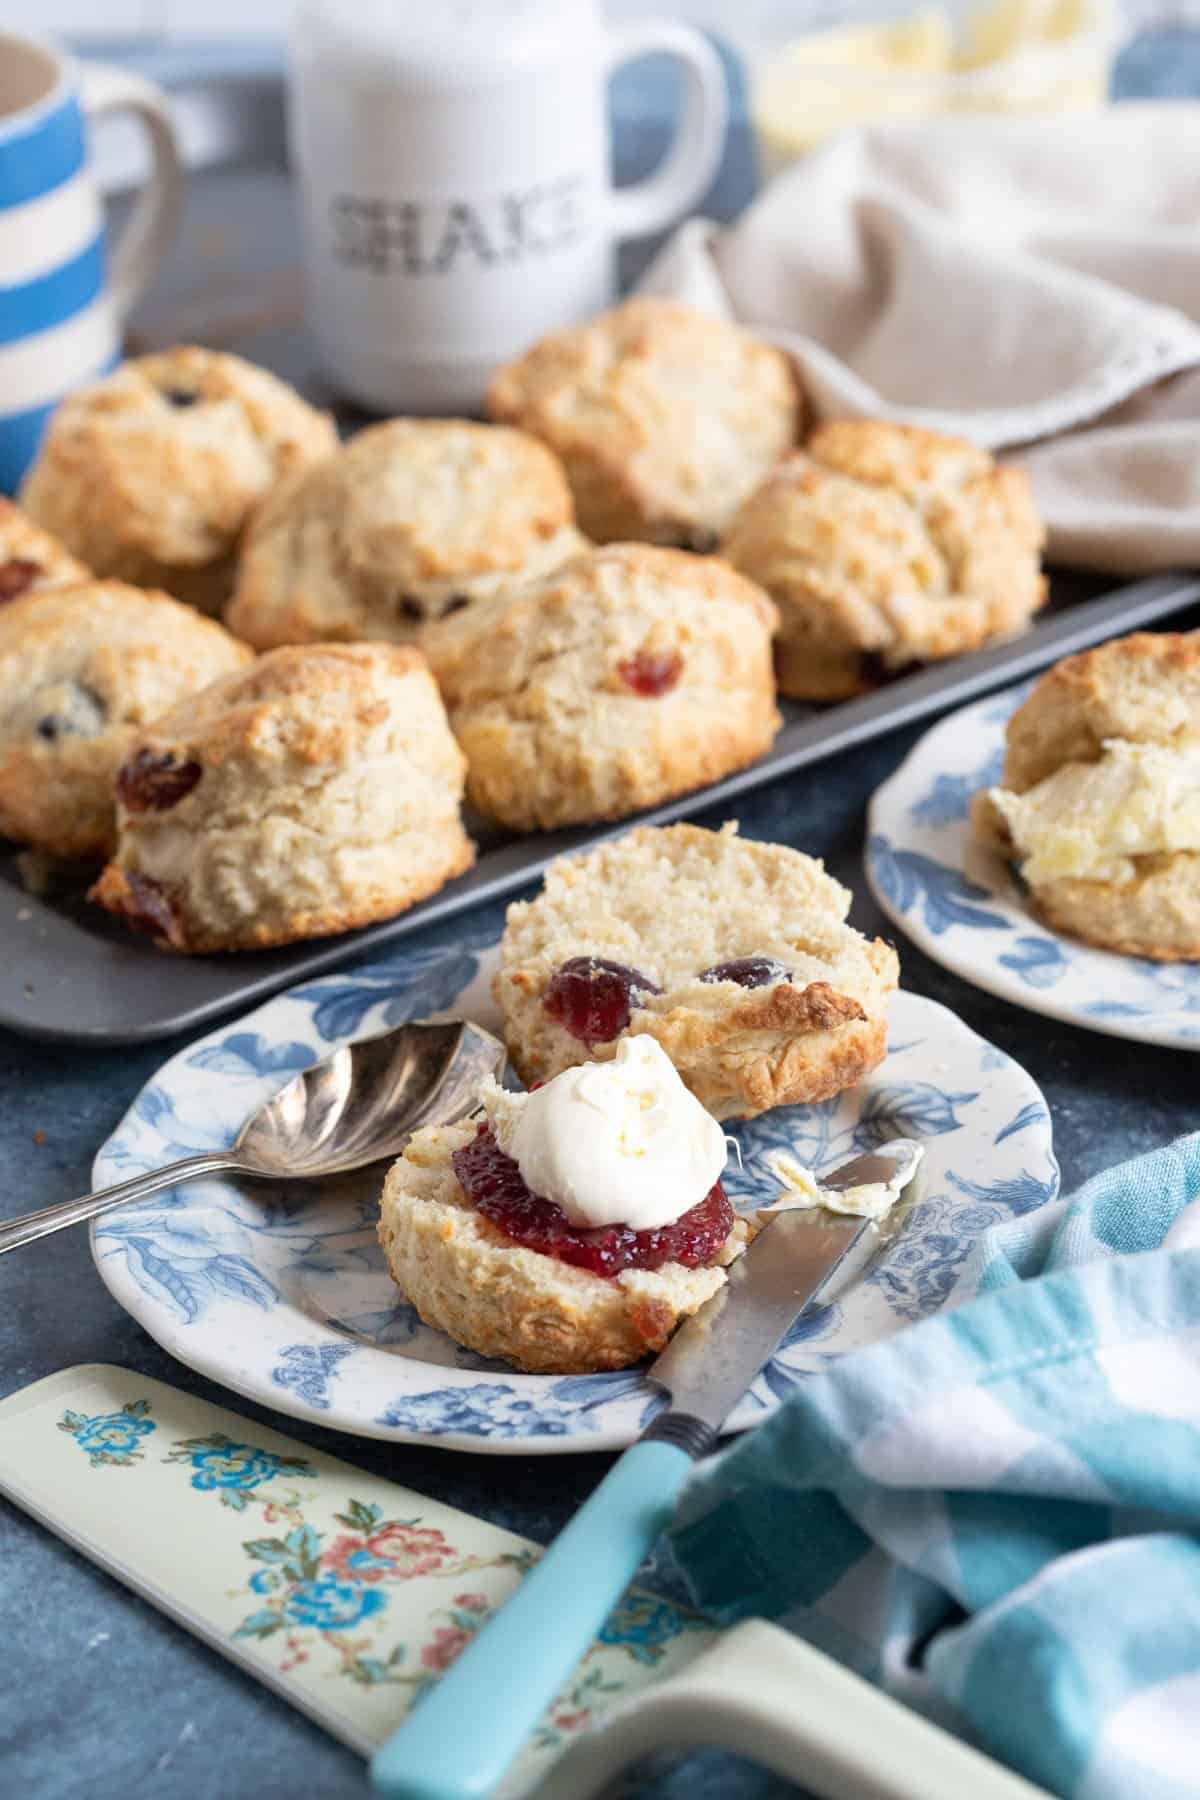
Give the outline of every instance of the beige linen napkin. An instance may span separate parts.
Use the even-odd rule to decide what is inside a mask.
[[[694,219],[670,240],[641,281],[641,290],[675,295],[760,329],[795,355],[820,416],[885,416],[965,435],[994,450],[1016,450],[1033,477],[1054,559],[1123,573],[1200,563],[1200,107],[1186,102],[1116,106],[1096,115],[1032,120],[958,119],[847,131],[779,176],[727,231]]]

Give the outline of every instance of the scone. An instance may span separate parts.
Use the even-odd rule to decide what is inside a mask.
[[[584,555],[541,584],[495,598],[429,628],[423,641],[468,763],[467,796],[479,811],[515,830],[549,829],[574,822],[615,819],[707,783],[754,760],[768,748],[781,722],[775,706],[770,642],[777,615],[767,596],[720,561],[641,545],[610,545]]]
[[[797,438],[801,401],[791,362],[783,353],[734,325],[676,301],[646,297],[628,301],[587,324],[549,335],[495,375],[487,395],[491,416],[531,430],[554,449],[567,469],[582,530],[597,541],[632,540],[710,551],[737,509]]]
[[[782,614],[775,659],[780,690],[791,697],[822,701],[847,698],[907,664],[944,658],[1020,632],[1046,598],[1039,555],[1044,535],[1023,470],[1003,465],[966,441],[910,427],[875,421],[838,421],[816,429],[804,448],[782,461],[739,511],[721,545],[721,554],[770,592]]]
[[[1066,659],[1041,678],[1008,724],[1006,757],[1000,784],[975,796],[971,813],[978,835],[1018,863],[1034,903],[1051,926],[1104,948],[1161,961],[1200,959],[1200,631],[1184,634],[1136,634]]]
[[[898,982],[898,959],[889,945],[865,938],[844,922],[852,897],[813,859],[785,846],[741,840],[732,823],[715,832],[684,824],[635,830],[617,841],[551,865],[538,898],[509,907],[495,987],[512,1061],[527,1084],[544,1081],[574,1063],[613,1056],[618,1039],[630,1032],[654,1035],[696,1097],[717,1119],[754,1115],[777,1105],[823,1100],[851,1086],[883,1059],[886,1049],[888,995]]]
[[[749,1234],[745,1222],[737,1219],[710,1263],[692,1268],[672,1261],[654,1269],[629,1268],[609,1278],[517,1243],[474,1207],[458,1181],[451,1159],[475,1140],[479,1125],[473,1121],[418,1131],[388,1174],[382,1198],[379,1234],[392,1277],[423,1320],[481,1355],[499,1358],[531,1373],[579,1374],[626,1367],[664,1348],[675,1328],[726,1283],[725,1268],[742,1252]]]
[[[0,607],[26,593],[76,584],[90,578],[90,571],[68,552],[63,545],[11,502],[0,496]]]
[[[474,852],[459,820],[464,766],[424,659],[413,647],[333,645],[278,650],[171,711],[138,737],[117,776],[118,846],[90,896],[164,947],[185,952],[250,949],[339,932],[396,914],[468,868]]]
[[[544,575],[586,546],[575,526],[572,500],[562,468],[546,448],[524,432],[456,420],[397,419],[365,430],[334,455],[283,486],[259,514],[248,536],[227,621],[233,631],[260,648],[311,641],[413,640],[427,620],[442,617],[511,585]]]
[[[84,859],[105,854],[115,841],[114,776],[138,732],[186,696],[252,661],[254,654],[218,624],[165,596],[113,581],[88,581],[61,588],[35,589],[0,607],[0,833],[59,859]]]
[[[70,395],[55,411],[20,497],[27,511],[97,573],[165,590],[209,613],[218,613],[231,591],[236,553],[248,519],[282,477],[333,451],[337,441],[332,423],[274,375],[235,356],[185,345],[125,363],[109,376]]]

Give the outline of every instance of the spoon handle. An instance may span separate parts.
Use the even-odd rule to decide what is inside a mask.
[[[82,1197],[23,1214],[0,1226],[0,1255],[46,1236],[63,1228],[80,1223],[136,1200],[187,1181],[236,1169],[239,1165],[226,1153],[211,1153],[190,1157]]]

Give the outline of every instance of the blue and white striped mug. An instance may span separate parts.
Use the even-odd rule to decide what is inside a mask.
[[[27,35],[0,32],[0,492],[13,492],[34,455],[49,412],[69,390],[105,371],[117,359],[123,320],[152,277],[176,227],[182,191],[179,151],[165,95],[133,73],[104,64],[81,65],[55,47]],[[86,123],[100,114],[132,110],[147,128],[153,152],[153,173],[110,257],[106,253],[102,205],[89,164]]]

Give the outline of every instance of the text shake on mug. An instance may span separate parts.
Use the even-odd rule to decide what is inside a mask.
[[[102,373],[117,359],[122,320],[148,284],[175,229],[181,190],[178,150],[164,94],[134,74],[105,64],[80,65],[58,49],[25,35],[0,32],[0,492],[13,492],[33,456],[49,412],[70,389]],[[103,114],[129,110],[140,116],[149,133],[155,170],[110,256],[106,256],[102,206],[88,162],[87,122]]]
[[[291,46],[290,137],[306,236],[310,316],[327,373],[344,393],[376,411],[471,411],[480,409],[490,372],[544,332],[594,314],[613,298],[615,243],[656,231],[687,211],[706,190],[720,159],[726,119],[725,83],[719,60],[705,39],[685,26],[653,21],[609,29],[593,0],[307,0],[295,15]],[[672,55],[686,76],[683,116],[666,160],[647,181],[614,191],[611,180],[606,105],[606,81],[620,63],[654,52]]]

